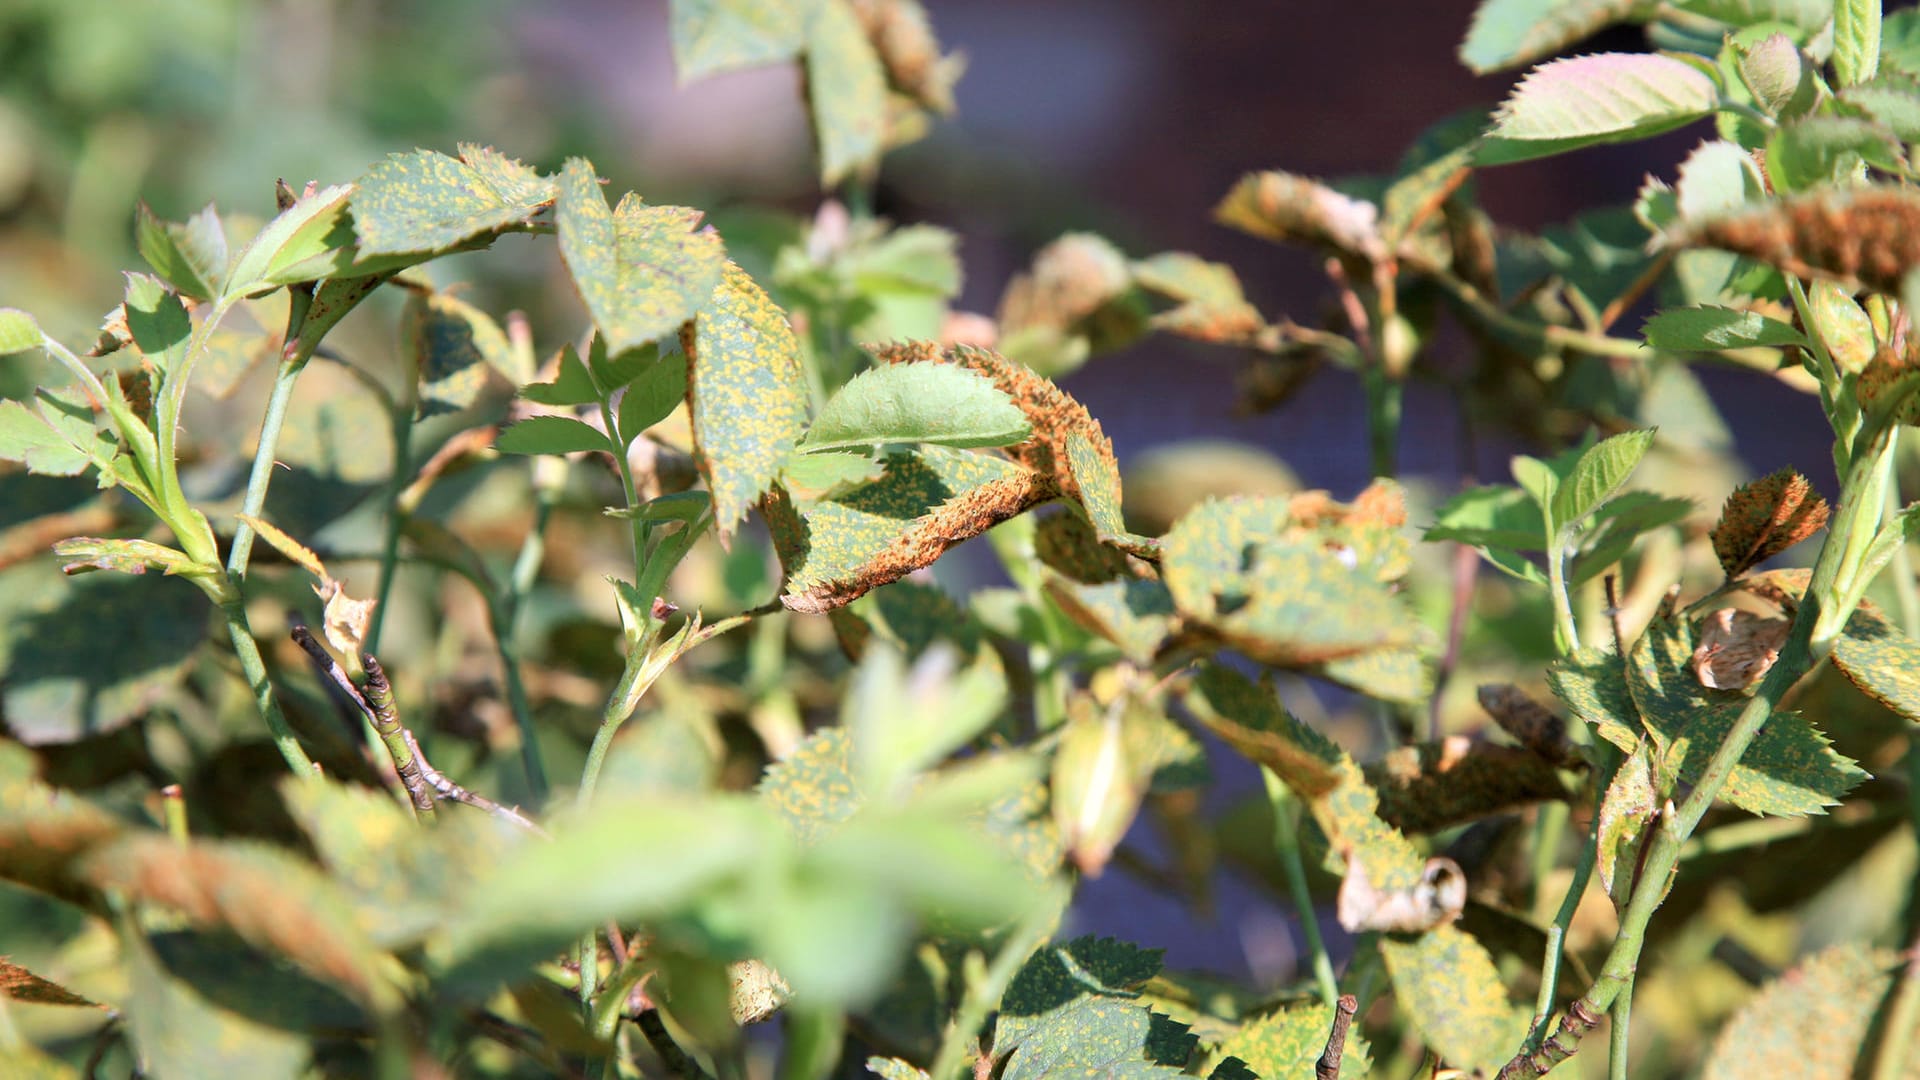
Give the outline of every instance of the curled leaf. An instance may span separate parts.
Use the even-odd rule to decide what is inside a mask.
[[[1773,665],[1786,641],[1791,624],[1787,619],[1762,617],[1751,612],[1724,607],[1712,613],[1703,623],[1698,645],[1692,656],[1693,668],[1701,684],[1712,689],[1739,690],[1757,683]]]
[[[1348,932],[1379,931],[1402,933],[1421,933],[1457,918],[1466,901],[1467,883],[1464,872],[1454,860],[1440,856],[1427,860],[1416,883],[1409,887],[1385,888],[1375,885],[1370,879],[1364,859],[1359,851],[1348,851],[1346,872],[1338,894],[1336,909],[1338,921]]]
[[[1577,754],[1568,738],[1565,720],[1536,701],[1517,686],[1510,684],[1489,684],[1478,687],[1477,696],[1482,707],[1497,724],[1523,746],[1548,762],[1567,765]]]
[[[1378,208],[1370,202],[1345,195],[1322,183],[1284,172],[1270,171],[1244,176],[1213,211],[1217,222],[1269,240],[1317,245],[1373,260],[1383,258],[1387,253],[1378,226]]]

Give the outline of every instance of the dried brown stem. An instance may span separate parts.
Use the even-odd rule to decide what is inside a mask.
[[[366,678],[359,690],[372,713],[371,723],[387,747],[395,768],[416,811],[423,815],[432,815],[434,808],[433,787],[424,775],[417,745],[400,722],[390,684],[378,660],[370,653],[362,653],[362,662]]]
[[[1358,999],[1353,993],[1340,996],[1336,1004],[1331,1028],[1326,1045],[1316,1064],[1316,1080],[1338,1080],[1349,1028],[1358,1010]]]
[[[542,827],[518,811],[473,792],[455,783],[433,768],[420,749],[412,733],[402,728],[401,734],[411,754],[411,759],[425,783],[441,798],[469,805],[540,835],[547,835]]]

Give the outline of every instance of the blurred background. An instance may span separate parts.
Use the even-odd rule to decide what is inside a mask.
[[[749,204],[810,216],[822,199],[796,70],[788,64],[678,84],[669,52],[666,0],[283,0],[0,0],[0,304],[32,310],[56,337],[85,343],[122,290],[118,270],[138,266],[130,230],[136,199],[177,221],[213,200],[224,212],[271,213],[273,180],[348,182],[389,151],[485,142],[548,171],[582,153],[621,189],[726,215]],[[967,275],[957,308],[992,313],[1006,283],[1041,246],[1067,230],[1097,230],[1131,255],[1183,249],[1233,266],[1261,311],[1316,325],[1331,296],[1314,255],[1256,241],[1211,223],[1210,210],[1242,173],[1271,167],[1323,178],[1389,170],[1423,128],[1456,112],[1497,103],[1512,78],[1472,76],[1454,57],[1475,5],[1469,0],[1262,5],[1213,0],[927,0],[942,46],[967,54],[956,116],[885,161],[874,197],[880,215],[954,229]],[[1124,467],[1179,439],[1227,439],[1271,453],[1303,484],[1349,499],[1369,479],[1363,396],[1352,374],[1326,369],[1279,409],[1252,416],[1238,406],[1235,354],[1158,334],[1063,380],[1105,425]],[[1195,927],[1183,904],[1120,872],[1081,891],[1080,926],[1167,948],[1174,963],[1271,981],[1292,973],[1294,929],[1267,898],[1227,876],[1217,883],[1212,922]],[[1650,165],[1664,176],[1708,131],[1697,126],[1621,151],[1599,150],[1480,174],[1481,201],[1502,225],[1535,229],[1632,198]],[[1793,462],[1831,492],[1825,428],[1814,399],[1754,374],[1708,369],[1697,373],[1724,414],[1758,421],[1732,433],[1734,457],[1756,474]],[[550,244],[504,239],[490,255],[435,263],[442,286],[468,276],[467,299],[496,314],[525,309],[546,352],[585,324]],[[1410,386],[1401,457],[1410,483],[1444,496],[1468,478],[1504,480],[1515,442],[1462,438],[1457,404],[1437,385]],[[394,307],[356,315],[359,335],[391,334]],[[1644,48],[1640,33],[1626,30],[1580,49]],[[1222,779],[1221,799],[1258,785],[1248,767]],[[1168,855],[1144,827],[1133,841],[1154,856]],[[1441,335],[1436,350],[1466,350],[1465,337]],[[1547,650],[1542,617],[1532,651]]]

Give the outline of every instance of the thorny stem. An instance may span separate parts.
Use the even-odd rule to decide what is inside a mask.
[[[390,684],[380,664],[369,651],[360,657],[365,674],[361,694],[371,713],[371,724],[385,745],[416,812],[423,818],[433,818],[435,809],[432,787],[426,779],[417,747],[400,722]]]
[[[1270,769],[1262,766],[1262,774],[1272,811],[1274,848],[1286,878],[1290,897],[1296,909],[1316,982],[1323,1002],[1332,1008],[1339,999],[1338,986],[1324,942],[1319,930],[1316,912],[1308,885],[1298,840],[1299,818],[1297,805],[1281,778]]]

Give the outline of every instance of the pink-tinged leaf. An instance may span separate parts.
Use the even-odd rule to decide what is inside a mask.
[[[1708,116],[1718,103],[1719,91],[1712,78],[1689,63],[1661,55],[1608,53],[1553,61],[1531,71],[1502,105],[1478,157],[1480,164],[1499,164],[1549,155],[1594,144],[1642,139]]]

